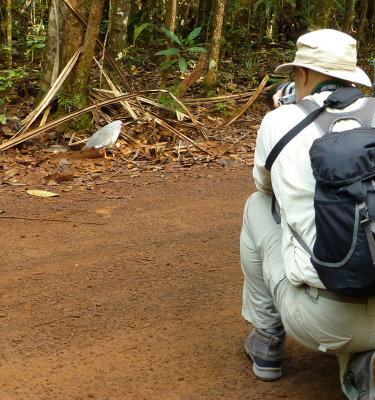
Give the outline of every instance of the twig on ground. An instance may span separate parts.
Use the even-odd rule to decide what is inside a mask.
[[[252,96],[248,101],[242,108],[238,114],[225,123],[222,127],[227,127],[240,117],[240,116],[244,114],[245,112],[256,99],[259,95],[268,81],[269,77],[270,76],[266,75],[258,88]]]
[[[65,220],[55,219],[35,218],[31,217],[13,216],[0,216],[0,218],[7,219],[17,219],[34,221],[47,222],[58,222],[71,223],[87,225],[106,225],[103,223],[90,222],[82,221],[77,221]]]
[[[55,94],[56,94],[74,66],[78,59],[82,51],[82,46],[73,56],[69,61],[49,91],[44,97],[40,103],[37,107],[26,119],[26,124],[12,137],[15,138],[23,134],[27,130],[40,114],[48,105],[52,99]]]

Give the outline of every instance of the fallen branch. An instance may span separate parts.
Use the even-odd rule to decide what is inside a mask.
[[[203,70],[207,68],[208,64],[206,60],[204,58],[200,58],[197,65],[187,78],[180,83],[174,92],[176,96],[176,97],[180,98],[183,97],[186,92],[195,82],[200,76],[202,74]]]
[[[100,69],[108,84],[111,88],[113,92],[116,96],[118,96],[122,93],[117,89],[108,75],[99,63],[95,57],[93,58]],[[130,106],[128,102],[120,102],[120,103],[130,115],[131,116],[133,120],[137,120],[139,118]]]
[[[207,138],[207,136],[203,129],[200,127],[196,119],[195,118],[184,104],[174,95],[170,92],[166,90],[163,89],[159,89],[160,92],[164,92],[169,94],[186,112],[197,129],[202,135],[206,140]]]
[[[190,105],[198,103],[200,104],[209,103],[214,103],[222,101],[239,100],[244,99],[253,95],[254,91],[253,89],[252,91],[243,93],[239,93],[235,94],[218,96],[214,97],[196,98],[185,98],[184,101],[185,104]],[[263,90],[266,92],[267,88]]]
[[[75,221],[67,220],[53,219],[35,218],[31,217],[11,216],[0,216],[0,218],[5,219],[15,219],[26,220],[44,222],[58,222],[71,223],[89,225],[105,225],[105,223],[88,222],[84,221]]]
[[[191,144],[196,147],[200,150],[207,154],[212,155],[212,154],[200,146],[198,144],[188,137],[169,125],[164,121],[155,116],[148,112],[145,112],[145,115],[152,119],[158,124],[172,133],[181,139]]]
[[[72,113],[51,122],[41,127],[39,127],[16,138],[12,138],[6,142],[0,145],[0,150],[5,150],[15,146],[50,129],[62,124],[72,119],[98,108],[132,98],[137,98],[137,96],[148,93],[155,93],[161,91],[156,89],[137,93],[127,94],[103,101],[97,104],[89,106],[81,110]],[[178,131],[157,117],[148,112],[141,110],[143,114],[174,134],[180,138],[192,144],[205,153],[211,154],[194,142],[194,141]],[[196,123],[195,127],[200,131],[200,126]],[[182,105],[182,104],[177,98],[176,100]],[[172,97],[175,97],[167,91]],[[191,113],[188,115],[192,117]]]
[[[97,108],[105,106],[114,103],[118,102],[125,99],[134,97],[134,94],[126,94],[128,95],[123,95],[116,98],[110,99],[94,105],[89,106],[81,110],[72,113],[50,122],[43,126],[34,129],[30,131],[25,133],[21,136],[14,138],[12,138],[6,142],[0,145],[0,150],[5,150],[15,146],[31,138],[36,136],[41,133],[48,131],[50,129],[60,125],[74,118],[82,115]]]
[[[34,111],[30,115],[27,119],[27,123],[12,137],[14,138],[20,135],[26,131],[36,119],[40,114],[48,105],[66,79],[72,69],[76,63],[82,51],[82,46],[73,56],[69,61],[49,91],[44,97],[40,103]]]
[[[169,94],[183,109],[190,118],[193,124],[203,137],[207,140],[207,135],[201,125],[196,119],[183,102],[180,100],[173,94],[167,90],[161,89],[156,90],[151,90],[147,92],[161,92]],[[160,108],[165,109],[170,111],[171,109],[168,107],[141,96],[137,95],[136,99],[138,103],[143,102],[154,106]],[[118,96],[124,94],[113,90],[107,90],[93,89],[100,93],[100,92],[113,94],[114,96]],[[145,110],[139,105],[129,101],[129,102],[135,109],[144,114]]]
[[[227,127],[240,117],[242,115],[243,115],[250,106],[256,99],[259,95],[268,81],[269,77],[270,76],[266,75],[258,88],[248,101],[242,108],[238,114],[225,123],[222,127]]]

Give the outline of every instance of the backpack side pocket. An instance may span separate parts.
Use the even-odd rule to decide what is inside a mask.
[[[324,285],[330,290],[351,296],[357,296],[364,297],[369,295],[374,291],[375,277],[375,270],[369,249],[366,233],[360,221],[359,205],[355,200],[347,197],[341,198],[337,195],[316,186],[316,197],[314,205],[315,211],[315,219],[317,234],[311,261]],[[321,200],[325,193],[326,200]],[[337,197],[333,201],[332,197]]]

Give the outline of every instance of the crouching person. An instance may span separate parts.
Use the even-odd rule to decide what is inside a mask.
[[[325,133],[322,128],[325,122],[331,133],[352,130],[375,121],[375,103],[361,96],[354,96],[348,104],[342,104],[338,109],[326,102],[330,95],[343,92],[343,88],[355,89],[354,84],[372,86],[368,76],[357,66],[356,41],[348,35],[334,30],[325,29],[308,33],[298,39],[295,59],[292,63],[280,65],[275,72],[291,73],[291,78],[295,83],[296,104],[284,105],[267,114],[263,120],[257,137],[253,175],[258,191],[250,196],[245,206],[240,244],[241,260],[244,278],[242,316],[254,326],[245,343],[245,350],[253,362],[253,371],[257,377],[266,380],[278,380],[282,375],[281,365],[285,344],[286,334],[305,347],[337,355],[339,363],[341,387],[347,398],[354,400],[375,400],[375,388],[373,372],[375,352],[375,273],[369,270],[370,279],[374,274],[374,279],[363,291],[359,285],[351,291],[350,285],[357,278],[346,271],[348,259],[330,261],[329,241],[322,242],[328,261],[321,261],[321,269],[317,268],[312,250],[317,239],[316,216],[314,205],[317,182],[310,155],[313,142]],[[282,137],[315,110],[329,104],[317,118],[309,123],[270,157],[271,152]],[[333,254],[349,241],[349,248],[357,239],[357,234],[342,232],[342,246],[339,232],[329,232],[334,238],[335,248],[331,249]],[[280,224],[272,211],[272,194],[275,198]],[[329,280],[334,273],[338,274],[332,290]],[[361,209],[352,220],[363,222]],[[341,160],[341,149],[338,145],[336,159]],[[367,244],[366,250],[370,253],[371,245]]]

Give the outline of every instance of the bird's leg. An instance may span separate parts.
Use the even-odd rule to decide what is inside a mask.
[[[110,149],[109,151],[109,155],[107,152],[105,146],[104,148],[104,158],[109,159],[111,159],[115,157],[115,156],[111,151]]]

